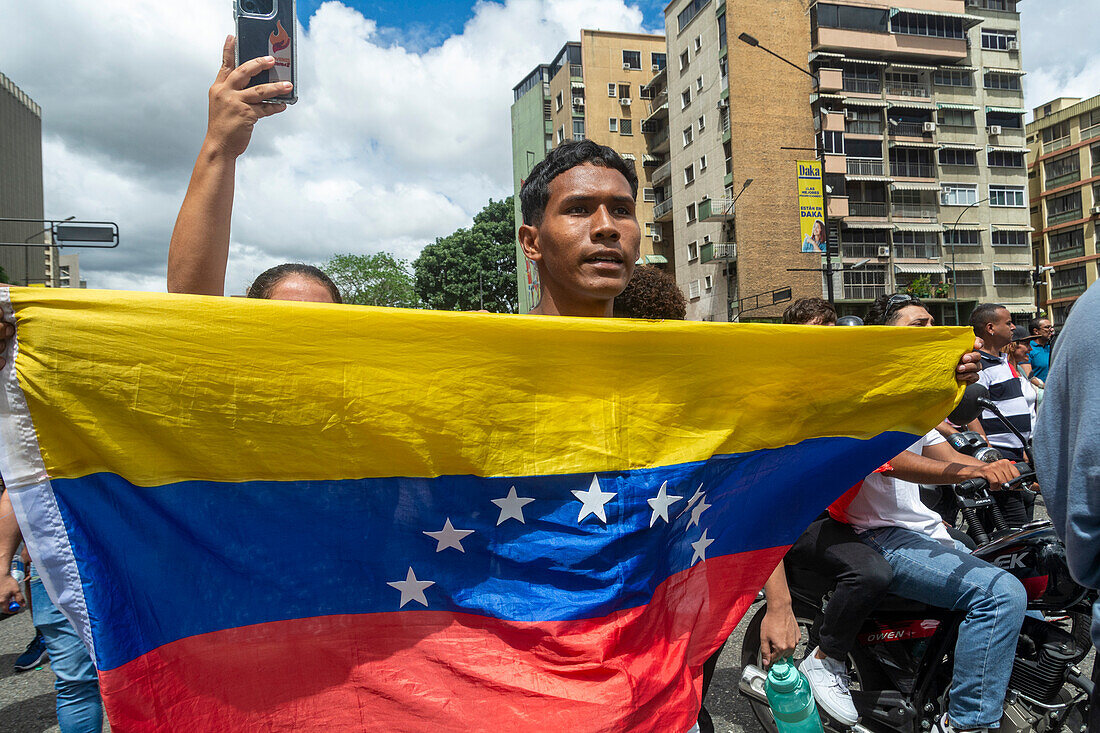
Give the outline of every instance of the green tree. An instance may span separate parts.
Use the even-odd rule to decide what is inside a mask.
[[[0,283],[8,283],[8,276],[5,270],[0,266]]]
[[[411,271],[407,260],[397,259],[387,251],[371,255],[340,254],[335,255],[320,268],[330,277],[340,290],[345,302],[351,304],[393,307],[416,308],[421,305],[417,296]]]
[[[485,310],[501,313],[515,313],[519,307],[516,280],[515,225],[512,196],[500,201],[492,200],[475,216],[472,227],[460,229],[426,246],[413,264],[416,292],[428,307],[441,310]]]

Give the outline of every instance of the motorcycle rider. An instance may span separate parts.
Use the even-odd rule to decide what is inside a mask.
[[[1021,583],[1009,573],[971,555],[949,535],[939,516],[920,501],[918,483],[955,483],[978,475],[995,487],[1019,474],[1008,460],[977,467],[951,448],[934,429],[890,462],[888,470],[867,476],[860,491],[845,510],[846,518],[864,542],[881,553],[895,573],[889,590],[899,596],[966,613],[958,632],[948,710],[937,722],[936,729],[941,733],[998,728],[1016,646],[1026,607],[1026,594]],[[879,297],[871,307],[868,323],[899,326],[932,326],[932,317],[917,298],[904,294]]]

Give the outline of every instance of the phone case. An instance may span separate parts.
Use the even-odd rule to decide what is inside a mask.
[[[266,102],[294,104],[298,98],[296,46],[296,0],[234,0],[234,10],[236,30],[236,62],[238,66],[244,61],[269,55],[275,58],[275,66],[254,76],[246,86],[250,87],[271,82],[290,81],[294,86],[290,95],[271,98]]]

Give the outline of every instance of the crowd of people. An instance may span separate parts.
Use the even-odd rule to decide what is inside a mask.
[[[1019,475],[1013,461],[1029,459],[1025,444],[989,412],[968,425],[941,424],[830,505],[788,552],[789,563],[812,558],[836,580],[820,629],[818,645],[800,662],[822,709],[840,723],[855,724],[858,716],[849,691],[846,661],[862,621],[887,593],[963,612],[947,709],[936,725],[941,733],[997,728],[1027,599],[1016,577],[973,556],[965,540],[920,500],[918,483],[948,484],[981,477],[996,487]],[[635,267],[642,238],[635,210],[639,182],[633,166],[611,149],[586,140],[562,143],[532,169],[520,192],[523,222],[517,236],[524,255],[538,266],[542,295],[533,315],[684,319],[687,305],[673,278],[655,267]],[[1069,364],[1097,364],[1096,358],[1053,350],[1051,321],[1040,317],[1021,330],[1003,305],[981,303],[970,316],[977,351],[962,354],[956,364],[945,365],[960,383],[980,382],[1026,440],[1034,433],[1036,457],[1054,479],[1042,488],[1074,559],[1070,561],[1082,582],[1100,586],[1097,552],[1100,519],[1097,480],[1096,372],[1069,380]],[[209,126],[168,251],[168,290],[178,293],[224,294],[236,159],[246,150],[255,122],[284,108],[264,101],[287,91],[284,83],[245,87],[251,76],[272,66],[272,58],[254,59],[234,68],[232,39],[227,40],[221,69],[210,93]],[[0,579],[0,602],[30,605],[37,635],[18,667],[31,669],[48,654],[57,682],[57,712],[63,733],[101,730],[102,713],[93,665],[79,639],[36,579],[24,590],[8,574]],[[262,273],[246,292],[253,298],[341,303],[340,291],[321,270],[307,265],[285,264]],[[800,639],[782,562],[766,583],[767,611],[760,633],[764,664],[791,654]],[[885,327],[929,327],[936,324],[927,307],[917,297],[903,293],[882,295],[870,307],[865,323]],[[784,313],[784,324],[836,326],[838,311],[819,297],[795,301]],[[980,433],[1007,458],[987,464],[953,449],[944,436],[968,427]],[[1084,296],[1062,337],[1076,349],[1086,322],[1100,323],[1100,290]],[[0,557],[12,557],[21,538],[6,491],[0,502]],[[12,324],[0,324],[0,367],[14,332]],[[704,697],[718,653],[702,669]],[[698,730],[713,729],[705,709],[701,710]],[[1037,423],[1039,400],[1051,403]],[[1030,516],[1031,506],[1014,508]]]

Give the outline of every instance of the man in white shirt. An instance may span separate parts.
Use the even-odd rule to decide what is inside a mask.
[[[846,509],[847,519],[865,543],[881,552],[894,570],[891,593],[941,607],[966,613],[958,631],[948,712],[936,723],[939,733],[998,728],[1026,603],[1025,589],[1014,576],[974,556],[951,538],[939,516],[920,501],[918,483],[955,483],[974,476],[985,478],[995,487],[1019,474],[1008,460],[976,467],[976,460],[955,452],[934,429],[890,462],[891,469],[867,477],[860,492]],[[884,325],[932,325],[932,318],[918,299],[894,294],[873,308],[869,322]]]

